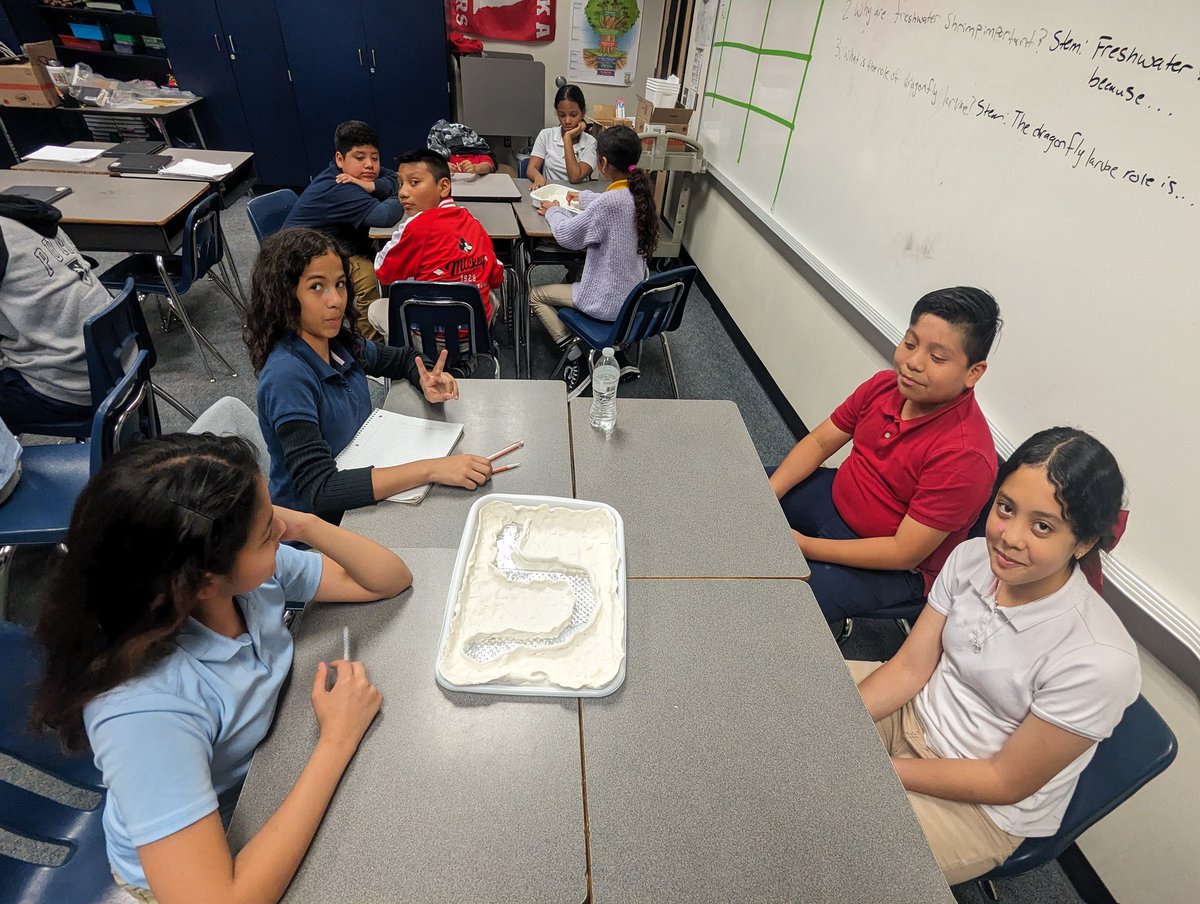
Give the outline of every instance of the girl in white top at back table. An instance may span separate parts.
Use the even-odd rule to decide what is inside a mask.
[[[928,603],[896,656],[885,663],[847,663],[934,853],[950,885],[978,877],[1005,861],[1024,838],[1054,836],[1097,742],[1109,737],[1140,690],[1140,668],[1135,644],[1101,596],[1100,549],[1110,549],[1123,528],[1123,478],[1111,452],[1089,434],[1059,426],[1033,435],[1001,466],[984,536],[961,543],[951,554],[929,594]]]
[[[597,164],[596,139],[587,133],[584,116],[587,107],[583,93],[576,85],[563,85],[556,93],[554,103],[559,125],[542,130],[536,138],[526,172],[534,191],[549,182],[575,184],[588,180]]]

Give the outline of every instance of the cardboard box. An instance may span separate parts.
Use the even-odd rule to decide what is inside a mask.
[[[59,105],[60,98],[45,67],[45,63],[56,58],[53,42],[46,41],[22,45],[24,55],[13,60],[0,60],[0,104],[10,107],[51,108]]]
[[[632,127],[634,121],[629,118],[621,119],[617,118],[615,105],[595,104],[590,109],[588,120],[607,128],[616,125],[628,125]]]
[[[693,111],[678,106],[674,107],[655,107],[650,101],[639,95],[638,102],[636,120],[638,124],[638,131],[648,131],[657,132],[672,131],[685,134],[692,115]],[[662,126],[662,128],[652,128],[656,126]]]

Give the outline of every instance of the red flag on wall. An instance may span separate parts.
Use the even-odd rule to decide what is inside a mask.
[[[463,31],[494,39],[513,41],[542,42],[553,41],[555,32],[555,0],[452,0],[453,26]]]

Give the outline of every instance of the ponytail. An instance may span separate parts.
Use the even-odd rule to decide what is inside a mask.
[[[649,173],[635,166],[629,174],[629,189],[633,195],[635,207],[635,225],[637,233],[637,249],[640,256],[644,258],[649,265],[657,245],[659,232],[658,217],[655,208],[653,185]]]

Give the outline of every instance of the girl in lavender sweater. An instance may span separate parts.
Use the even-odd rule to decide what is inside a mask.
[[[576,215],[561,207],[555,200],[542,203],[541,212],[548,221],[555,240],[566,249],[587,251],[582,278],[579,283],[546,285],[531,289],[530,306],[555,342],[567,349],[568,359],[564,371],[569,397],[576,397],[590,382],[578,342],[559,319],[557,308],[570,306],[595,319],[613,321],[629,293],[647,274],[647,265],[657,243],[658,227],[650,176],[636,166],[643,148],[637,134],[628,126],[615,126],[604,131],[598,138],[599,173],[611,183],[604,192],[568,192],[568,203],[577,197],[581,212]],[[623,374],[636,375],[636,369],[621,361]]]

